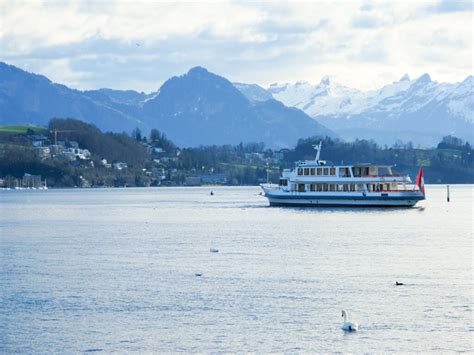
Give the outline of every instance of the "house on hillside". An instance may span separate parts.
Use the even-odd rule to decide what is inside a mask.
[[[38,157],[42,160],[49,158],[51,155],[51,150],[49,147],[45,146],[37,146],[39,147],[35,147],[35,150],[38,155]]]
[[[26,137],[30,140],[33,147],[41,147],[45,145],[45,141],[49,139],[46,137],[47,136],[34,134],[35,135],[29,135]]]
[[[128,168],[127,163],[123,162],[117,162],[112,164],[113,168],[117,170],[122,170]]]

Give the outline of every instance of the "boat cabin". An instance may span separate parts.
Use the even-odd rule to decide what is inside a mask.
[[[341,166],[321,166],[317,165],[305,167],[309,164],[298,164],[296,170],[296,176],[330,176],[343,178],[364,177],[377,177],[394,176],[392,172],[391,166],[379,165],[375,166],[369,165]]]

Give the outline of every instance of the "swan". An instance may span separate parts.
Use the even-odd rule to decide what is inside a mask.
[[[344,310],[342,310],[342,317],[344,318],[344,322],[341,328],[342,328],[342,330],[351,332],[352,331],[357,331],[359,327],[360,326],[356,323],[352,323],[354,322],[347,321],[348,315],[346,311]]]

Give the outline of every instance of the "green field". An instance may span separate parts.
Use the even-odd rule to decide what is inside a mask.
[[[49,131],[45,128],[36,126],[28,125],[16,125],[14,126],[0,126],[0,134],[26,134],[28,129],[31,129],[34,133],[35,134],[45,134]]]

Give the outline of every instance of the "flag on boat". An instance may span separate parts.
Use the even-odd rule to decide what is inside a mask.
[[[425,194],[424,183],[424,176],[423,171],[421,165],[416,179],[416,183],[415,186],[417,186],[422,193]]]

